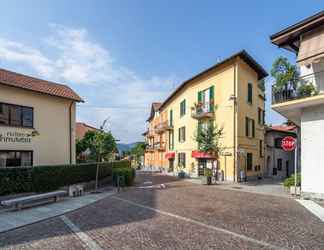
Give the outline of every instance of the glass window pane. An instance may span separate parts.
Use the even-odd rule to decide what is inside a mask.
[[[21,152],[21,166],[32,166],[32,152]]]
[[[33,109],[28,107],[23,107],[22,110],[23,114],[23,118],[22,123],[23,127],[33,127]]]
[[[7,153],[3,152],[0,152],[0,167],[5,167],[6,165]]]
[[[0,104],[0,124],[7,125],[9,124],[9,108],[7,104]]]
[[[22,115],[22,111],[21,107],[17,106],[10,106],[10,125],[15,126],[21,126],[22,124],[22,119],[21,121]]]

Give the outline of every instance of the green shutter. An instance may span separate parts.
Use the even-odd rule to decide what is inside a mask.
[[[180,142],[181,141],[181,137],[180,132],[181,132],[181,128],[179,128],[178,131],[178,141]]]
[[[252,137],[255,137],[255,122],[256,121],[252,120]]]
[[[215,107],[214,100],[214,86],[211,86],[209,91],[210,107],[209,107],[211,112],[215,111],[214,110],[214,105]]]
[[[169,124],[172,128],[173,124],[173,110],[170,110],[169,117],[170,115],[169,120],[170,118],[169,123]]]
[[[198,102],[202,102],[202,91],[199,91],[198,94]]]
[[[249,137],[249,119],[247,116],[245,119],[245,124],[246,136]]]

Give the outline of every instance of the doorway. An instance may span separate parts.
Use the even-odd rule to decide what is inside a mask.
[[[169,165],[168,172],[173,172],[174,170],[174,158],[170,158],[172,159],[169,159]]]
[[[205,159],[198,159],[198,176],[204,176],[204,173],[207,166],[207,160]]]

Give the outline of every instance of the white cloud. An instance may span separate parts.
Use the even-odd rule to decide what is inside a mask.
[[[39,76],[53,81],[66,82],[73,86],[81,96],[85,98],[87,103],[83,105],[91,105],[91,107],[82,107],[82,104],[78,109],[78,119],[95,125],[99,125],[105,118],[110,117],[110,124],[113,132],[117,138],[125,142],[130,142],[142,139],[141,134],[144,130],[145,126],[145,121],[149,112],[151,102],[163,100],[170,91],[175,78],[173,77],[165,77],[153,76],[149,78],[145,78],[128,68],[118,64],[113,58],[109,50],[91,38],[89,33],[86,29],[72,28],[51,23],[50,28],[51,33],[47,38],[43,40],[49,50],[43,51],[23,43],[19,43],[6,39],[0,38],[0,59],[8,62],[15,63],[20,66],[25,65],[32,69]]]

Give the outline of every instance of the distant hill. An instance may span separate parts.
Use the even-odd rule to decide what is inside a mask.
[[[117,143],[117,147],[120,154],[122,151],[127,151],[131,150],[134,146],[136,146],[137,143],[141,143],[139,142],[135,142],[133,143],[126,144],[122,143]]]

